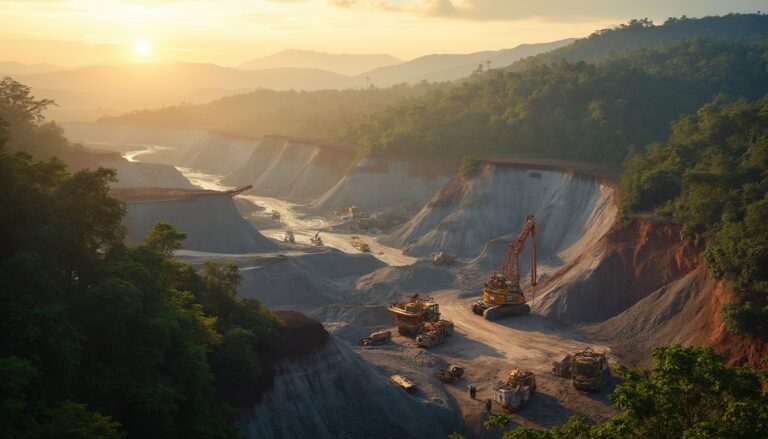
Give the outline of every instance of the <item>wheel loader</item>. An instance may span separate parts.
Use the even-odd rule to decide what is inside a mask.
[[[503,317],[515,315],[526,315],[530,313],[530,307],[520,285],[520,271],[519,258],[524,249],[526,240],[530,235],[532,242],[531,285],[535,287],[537,283],[536,266],[536,227],[533,215],[528,215],[524,227],[515,241],[510,244],[503,265],[499,271],[492,273],[484,285],[482,299],[473,303],[471,307],[473,312],[484,317],[488,320],[495,320]]]

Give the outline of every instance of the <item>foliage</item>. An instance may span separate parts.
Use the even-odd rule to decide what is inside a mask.
[[[342,133],[342,140],[365,146],[369,152],[383,152],[411,155],[519,154],[562,157],[602,161],[621,162],[632,145],[642,145],[665,138],[669,131],[669,124],[681,114],[693,111],[719,93],[756,98],[768,91],[768,42],[736,42],[695,38],[652,50],[643,49],[624,55],[614,55],[594,64],[562,62],[551,64],[532,64],[519,72],[506,72],[495,70],[447,91],[433,90],[420,97],[405,100],[346,128]]]
[[[713,277],[730,280],[745,302],[726,305],[722,311],[730,329],[736,332],[768,336],[766,303],[768,299],[768,95],[753,103],[743,101],[727,104],[717,100],[702,107],[695,115],[684,117],[673,124],[671,136],[665,144],[653,144],[645,151],[629,156],[622,180],[620,210],[625,215],[652,211],[657,217],[675,220],[682,225],[684,236],[696,240],[706,239],[705,261]]]
[[[477,173],[480,168],[482,163],[479,159],[472,157],[467,156],[463,158],[460,168],[460,174],[465,177],[470,177]]]
[[[172,253],[185,237],[168,224],[159,224],[141,245],[126,245],[121,220],[126,208],[108,195],[108,184],[114,177],[114,171],[101,169],[67,173],[61,161],[35,162],[28,155],[0,148],[0,238],[3,243],[0,259],[0,379],[3,399],[0,405],[0,437],[120,437],[122,432],[135,437],[230,437],[238,435],[229,425],[230,405],[251,403],[263,373],[262,354],[275,347],[281,322],[255,299],[239,299],[235,293],[240,280],[236,267],[206,263],[199,272],[174,260]],[[235,395],[227,389],[242,378],[242,394]]]
[[[655,348],[653,352],[654,365],[652,369],[617,367],[616,371],[623,380],[611,397],[613,404],[623,412],[599,425],[588,424],[581,416],[574,416],[561,426],[542,431],[520,427],[504,435],[504,439],[627,438],[659,439],[674,438],[748,438],[768,437],[768,396],[763,389],[760,376],[746,367],[726,367],[709,347],[696,348],[673,345]]]
[[[421,95],[434,88],[447,88],[448,84],[440,85],[423,82],[415,85],[404,84],[382,89],[374,88],[359,90],[282,91],[262,90],[220,99],[204,104],[183,104],[156,110],[143,110],[115,117],[103,117],[100,122],[148,126],[201,128],[248,136],[279,135],[308,138],[340,139],[339,129],[353,123],[363,115],[375,113],[404,99]]]

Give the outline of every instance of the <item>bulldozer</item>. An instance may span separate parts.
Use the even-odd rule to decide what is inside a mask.
[[[398,332],[402,335],[416,336],[423,333],[427,323],[441,322],[439,309],[439,305],[433,301],[431,297],[422,298],[418,295],[408,296],[407,300],[391,303],[388,307],[388,311],[394,315],[394,323],[398,328]]]
[[[532,243],[531,280],[532,289],[537,285],[536,234],[536,227],[533,215],[528,215],[522,230],[516,239],[509,246],[503,265],[499,271],[492,273],[484,285],[482,299],[473,303],[471,307],[473,312],[484,317],[488,320],[495,320],[503,317],[515,315],[526,315],[530,313],[530,307],[520,285],[520,254],[524,251],[526,239],[530,236]]]
[[[554,375],[566,378],[570,378],[574,387],[580,390],[596,391],[601,389],[605,377],[609,371],[608,361],[604,353],[596,352],[589,346],[582,351],[567,355],[560,361],[554,363],[552,369]]]

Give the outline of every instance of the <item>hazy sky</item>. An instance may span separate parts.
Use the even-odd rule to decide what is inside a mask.
[[[388,53],[406,60],[428,53],[465,52],[512,47],[522,43],[551,41],[564,38],[585,36],[597,29],[613,26],[634,18],[648,17],[661,24],[667,17],[686,15],[693,17],[739,12],[768,11],[768,0],[633,0],[582,0],[577,2],[561,0],[0,0],[0,61],[41,62],[70,66],[94,63],[170,60],[181,60],[236,65],[252,57],[265,55],[288,48],[344,53]]]

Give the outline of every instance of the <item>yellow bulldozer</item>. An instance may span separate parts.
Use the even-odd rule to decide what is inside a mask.
[[[512,315],[526,315],[530,313],[530,307],[520,285],[520,269],[519,258],[524,249],[526,240],[530,235],[532,242],[531,283],[533,288],[537,285],[536,246],[536,227],[533,215],[528,215],[523,228],[516,240],[510,244],[503,264],[500,270],[491,274],[489,278],[484,284],[482,300],[475,301],[471,307],[473,312],[484,317],[489,320],[493,320]]]
[[[431,297],[422,298],[418,295],[413,295],[403,301],[391,303],[387,309],[394,316],[394,323],[398,328],[399,333],[403,335],[416,336],[424,332],[425,326],[428,322],[440,322],[439,304],[435,303]]]

